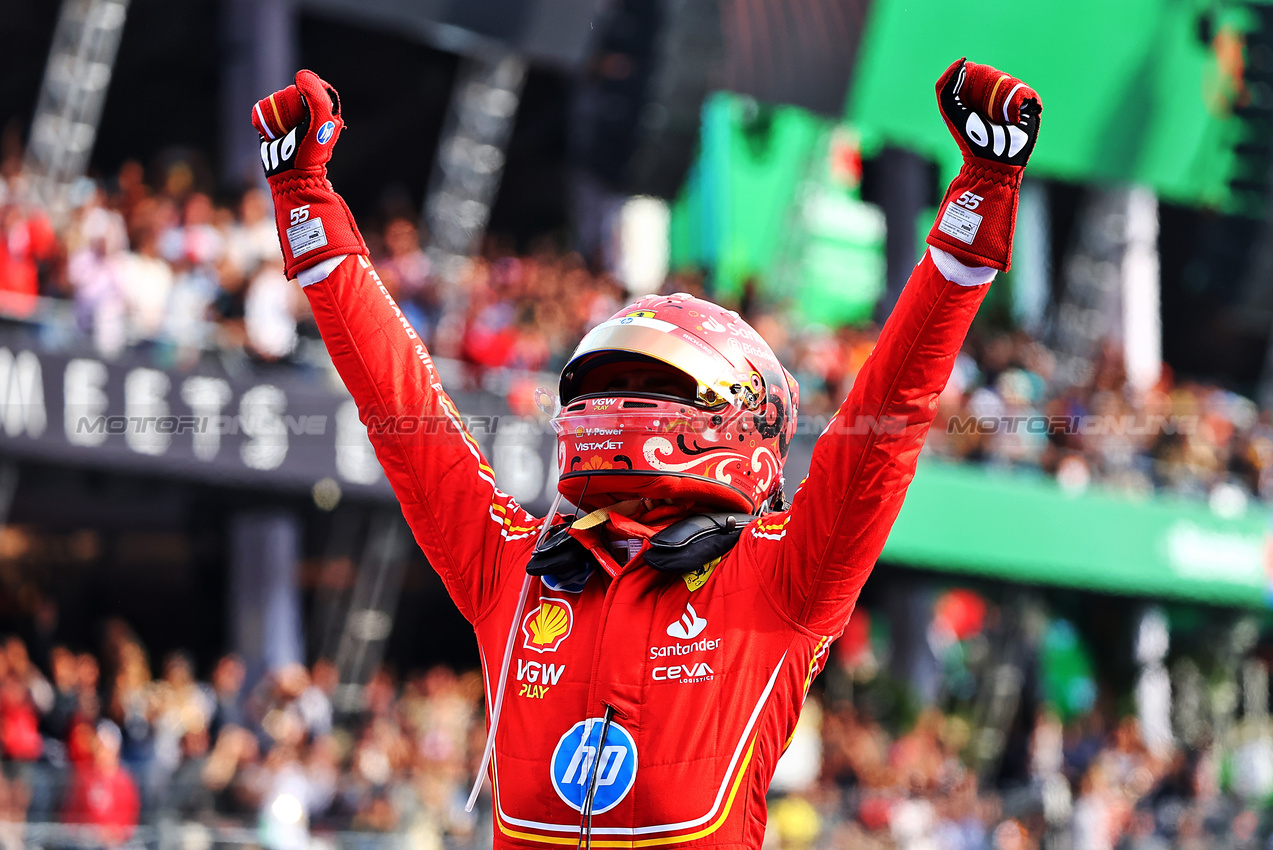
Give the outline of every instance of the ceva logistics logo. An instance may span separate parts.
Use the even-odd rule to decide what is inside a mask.
[[[604,718],[589,718],[574,725],[558,742],[550,763],[551,780],[555,791],[564,802],[575,810],[581,812],[593,773],[595,760],[596,784],[592,810],[594,814],[604,813],[618,804],[633,787],[638,766],[635,742],[629,732],[612,720],[607,730],[604,745],[599,747]]]

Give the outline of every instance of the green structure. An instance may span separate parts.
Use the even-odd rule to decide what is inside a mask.
[[[1077,588],[1101,592],[1256,608],[1267,608],[1270,598],[1269,550],[1273,544],[1267,507],[1257,504],[1241,517],[1218,517],[1205,502],[1159,496],[1135,499],[1095,491],[1070,496],[1051,478],[1023,473],[997,472],[978,466],[929,462],[921,465],[885,548],[882,560],[1027,584]]]
[[[1149,186],[1166,199],[1215,206],[1224,205],[1234,164],[1232,151],[1243,130],[1231,111],[1250,97],[1243,87],[1244,31],[1252,25],[1240,4],[1216,4],[1202,0],[1080,0],[1022,3],[1017,0],[980,0],[973,9],[937,0],[875,0],[851,89],[846,115],[872,144],[896,144],[935,159],[952,175],[959,159],[937,110],[929,107],[935,79],[959,56],[1007,70],[1037,88],[1044,102],[1041,137],[1030,162],[1030,175],[1080,182],[1129,182]]]
[[[1029,167],[1032,176],[1078,182],[1117,182],[1147,185],[1164,199],[1237,212],[1228,185],[1241,168],[1233,152],[1248,130],[1233,112],[1257,96],[1245,84],[1246,33],[1254,25],[1247,3],[1216,4],[1207,0],[1084,0],[1031,2],[983,0],[971,8],[938,0],[873,0],[842,124],[793,107],[758,104],[749,98],[719,93],[704,108],[699,158],[673,210],[671,240],[673,266],[699,265],[712,271],[722,298],[736,297],[747,278],[755,276],[770,298],[785,302],[805,321],[835,325],[868,317],[884,285],[883,220],[876,208],[860,202],[855,181],[837,173],[837,139],[851,135],[854,150],[869,158],[885,145],[906,148],[939,163],[942,182],[952,178],[961,161],[934,103],[933,84],[950,62],[962,55],[1009,71],[1038,88],[1044,101],[1043,130]]]
[[[761,105],[750,99],[719,92],[704,107],[700,155],[672,212],[671,259],[673,267],[698,265],[712,270],[719,297],[737,297],[751,277],[769,298],[785,304],[805,322],[836,325],[867,319],[884,286],[884,219],[879,209],[860,200],[857,190],[858,137],[844,126],[795,107]]]

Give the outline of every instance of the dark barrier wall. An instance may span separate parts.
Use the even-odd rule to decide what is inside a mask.
[[[0,453],[14,457],[139,474],[157,474],[201,482],[287,491],[307,491],[324,478],[336,481],[346,496],[389,500],[393,498],[350,397],[332,373],[310,367],[261,367],[241,362],[232,370],[216,357],[206,356],[190,369],[163,368],[155,351],[131,351],[110,362],[88,351],[47,350],[22,331],[0,331]],[[489,458],[501,487],[534,512],[547,510],[556,475],[554,436],[545,418],[514,416],[501,395],[483,391],[465,392],[459,364],[437,363],[468,428]],[[813,437],[805,436],[794,444],[788,474],[789,492],[806,470]],[[441,436],[451,425],[444,421],[419,423]]]

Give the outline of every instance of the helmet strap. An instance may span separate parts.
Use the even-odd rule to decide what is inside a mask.
[[[772,491],[760,508],[760,515],[783,511],[789,506],[785,497],[785,480],[779,476]]]

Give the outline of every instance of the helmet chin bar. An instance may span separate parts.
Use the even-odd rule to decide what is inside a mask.
[[[695,511],[709,511],[726,510],[752,513],[754,509],[747,495],[732,487],[725,485],[706,489],[698,477],[685,473],[638,471],[606,471],[569,474],[558,479],[558,494],[571,503],[578,499],[581,511],[591,511],[614,504],[635,500],[681,504]]]
[[[588,487],[595,475],[569,475],[558,480],[552,508],[547,515],[550,519],[556,515],[557,508],[565,498],[578,510],[594,510],[607,504],[614,504],[635,499],[654,501],[676,501],[676,493],[671,491],[666,495],[661,495],[657,492],[659,480],[665,476],[652,477],[653,485],[638,491],[613,490],[594,494],[594,499],[603,499],[606,504],[594,503],[584,507],[587,497]],[[755,512],[761,515],[784,511],[789,505],[785,493],[785,479],[780,475],[769,493],[761,501]],[[723,507],[752,510],[745,495],[735,491],[737,498],[725,501],[717,500],[690,506],[705,509],[719,509]],[[574,489],[568,485],[576,481],[582,482],[582,489],[571,498],[562,488],[564,481],[568,489],[574,494]],[[672,476],[668,475],[666,480],[671,480]],[[576,498],[579,504],[575,505]]]

